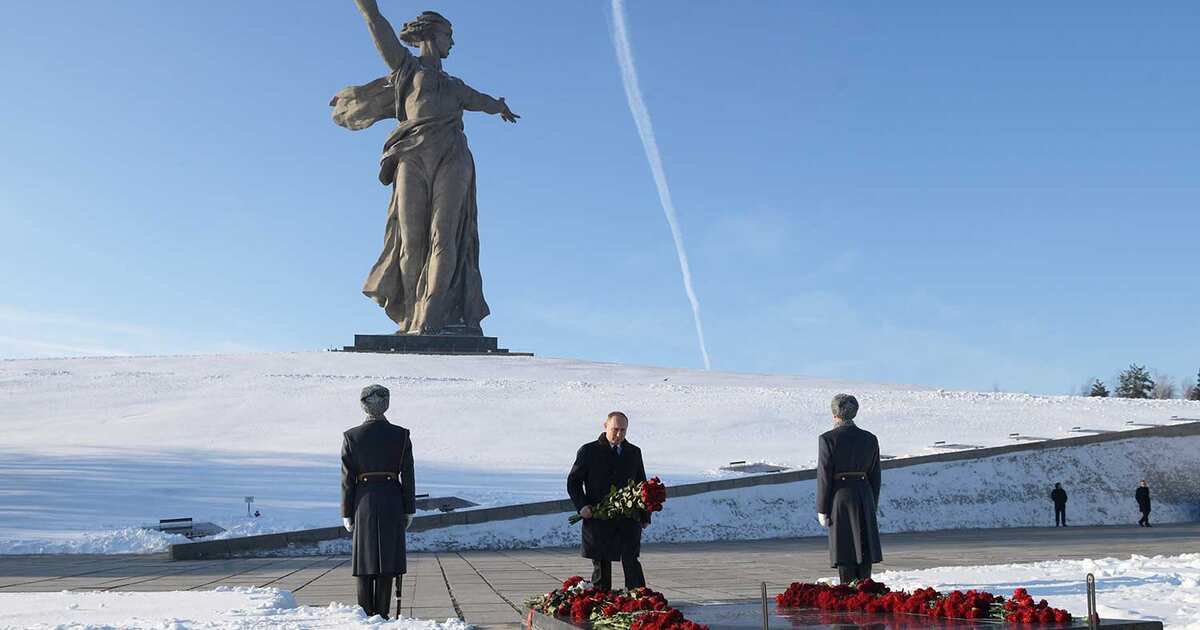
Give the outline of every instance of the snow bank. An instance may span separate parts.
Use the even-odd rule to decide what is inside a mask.
[[[221,587],[211,591],[157,592],[102,592],[0,593],[0,628],[17,628],[39,630],[183,630],[220,628],[226,630],[262,630],[280,628],[303,630],[368,628],[382,630],[466,630],[470,626],[455,618],[443,622],[409,619],[384,621],[377,617],[368,618],[359,607],[333,603],[326,607],[297,606],[290,592],[271,588]]]
[[[924,464],[884,471],[879,514],[880,531],[893,532],[967,528],[1042,526],[1053,524],[1053,508],[1047,495],[1055,482],[1061,482],[1069,493],[1068,522],[1076,525],[1133,524],[1141,517],[1132,495],[1140,479],[1147,476],[1155,489],[1153,519],[1157,522],[1200,521],[1200,435],[1177,438],[1146,438],[1016,453],[958,462]],[[668,500],[644,535],[645,542],[683,542],[825,535],[815,519],[815,481],[805,481],[708,493]],[[512,548],[578,545],[578,526],[568,526],[565,513],[437,529],[408,535],[411,550],[438,550],[472,548]]]
[[[181,535],[136,528],[125,528],[111,531],[95,533],[81,533],[77,535],[55,539],[7,540],[0,539],[0,554],[101,554],[152,553],[166,551],[171,544],[188,542],[187,538]]]
[[[1200,554],[1149,557],[1134,555],[1125,560],[1114,558],[1052,561],[1035,563],[961,567],[948,567],[908,571],[887,571],[874,576],[891,587],[909,590],[928,585],[941,590],[979,589],[1007,596],[1017,587],[1026,587],[1035,599],[1046,599],[1052,606],[1069,610],[1074,616],[1084,616],[1087,610],[1085,576],[1093,572],[1097,581],[1097,605],[1101,618],[1115,618],[1163,622],[1165,630],[1200,630]]]

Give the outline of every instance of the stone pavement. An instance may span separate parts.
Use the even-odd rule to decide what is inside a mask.
[[[332,601],[354,603],[354,583],[346,556],[267,558],[171,562],[162,554],[129,556],[0,556],[0,592],[79,590],[158,591],[210,589],[220,585],[267,586],[293,591],[299,604],[324,605]],[[577,556],[577,549],[478,551],[411,554],[404,584],[404,615],[438,620],[456,616],[482,628],[513,630],[520,627],[522,600],[549,590],[571,575],[590,573],[590,562]],[[1200,523],[1156,526],[1150,529],[1131,527],[1092,527],[962,530],[884,535],[885,562],[880,569],[913,569],[939,566],[993,564],[1054,559],[1185,553],[1200,546]],[[711,601],[758,597],[760,582],[766,581],[770,592],[777,592],[793,581],[831,576],[824,538],[807,538],[643,546],[642,559],[649,585],[675,601]],[[620,565],[616,562],[613,582],[620,584]]]

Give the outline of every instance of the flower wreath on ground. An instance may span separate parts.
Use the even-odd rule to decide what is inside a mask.
[[[1035,603],[1025,588],[1017,588],[1009,599],[979,590],[940,592],[931,588],[921,588],[910,593],[901,590],[893,591],[882,583],[867,579],[846,585],[833,585],[822,583],[792,583],[786,591],[776,596],[777,606],[786,608],[807,607],[825,610],[880,613],[904,613],[935,618],[994,619],[1025,623],[1058,623],[1072,621],[1069,611],[1050,607],[1045,599]]]
[[[530,598],[525,603],[526,607],[547,615],[569,618],[574,622],[590,621],[594,630],[709,630],[706,626],[687,620],[679,610],[670,607],[668,602],[662,594],[647,588],[612,591],[599,590],[578,575],[565,580],[561,587],[543,595]]]

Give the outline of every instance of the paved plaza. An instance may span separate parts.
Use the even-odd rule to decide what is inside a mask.
[[[300,604],[323,606],[333,601],[354,603],[354,587],[347,556],[264,558],[171,562],[164,554],[111,556],[0,556],[0,592],[83,590],[160,591],[210,589],[219,586],[271,586],[292,591]],[[573,574],[589,575],[591,564],[571,548],[535,550],[479,551],[411,554],[404,584],[403,613],[407,616],[440,619],[458,617],[481,628],[514,629],[520,627],[522,601],[528,596],[548,591]],[[941,566],[992,564],[1057,559],[1185,553],[1200,547],[1200,523],[1139,528],[1135,526],[962,530],[884,535],[885,562],[880,569],[911,569]],[[770,593],[781,591],[789,582],[830,576],[825,538],[807,538],[684,544],[644,545],[642,558],[649,585],[675,601],[708,601],[758,597],[760,582],[767,582]],[[620,584],[620,565],[614,564],[614,583]]]

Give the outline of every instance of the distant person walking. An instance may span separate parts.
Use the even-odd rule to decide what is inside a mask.
[[[351,570],[356,579],[358,604],[368,616],[378,615],[388,619],[393,580],[396,580],[397,610],[399,614],[403,575],[406,571],[406,548],[405,533],[415,513],[414,463],[409,430],[389,422],[384,415],[389,406],[390,394],[384,386],[372,385],[362,389],[360,403],[367,416],[363,423],[344,432],[341,454],[342,471],[341,478],[343,524],[353,535]]]
[[[1060,526],[1067,527],[1066,516],[1066,504],[1068,500],[1067,492],[1061,487],[1061,483],[1055,483],[1055,488],[1051,491],[1050,496],[1054,504],[1056,527]]]
[[[880,451],[876,436],[856,426],[854,422],[859,405],[852,395],[838,394],[832,401],[834,428],[819,436],[816,487],[816,506],[819,524],[829,529],[830,566],[838,568],[840,582],[844,584],[870,577],[872,564],[882,562],[882,556],[877,521],[878,500],[881,487]]]
[[[1138,504],[1142,517],[1138,522],[1139,526],[1146,527],[1151,527],[1149,520],[1149,515],[1151,511],[1151,504],[1150,493],[1147,482],[1144,478],[1135,492],[1135,498]]]

